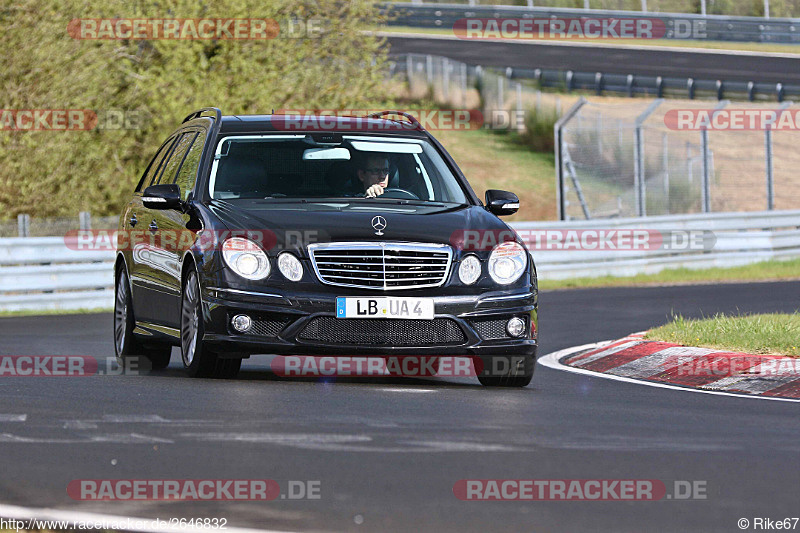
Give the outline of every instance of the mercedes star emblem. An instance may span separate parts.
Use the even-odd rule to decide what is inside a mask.
[[[373,227],[376,231],[376,235],[380,236],[384,234],[383,231],[386,227],[387,223],[384,217],[380,216],[374,216],[371,222]]]

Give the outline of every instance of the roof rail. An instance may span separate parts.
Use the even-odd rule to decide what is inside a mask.
[[[397,115],[405,117],[412,124],[417,128],[421,130],[424,130],[420,122],[411,114],[406,112],[394,110],[387,110],[370,114],[365,118],[381,118],[388,115]],[[393,119],[386,119],[389,120],[395,120]]]
[[[219,123],[222,117],[221,109],[212,107],[208,107],[195,111],[187,116],[183,119],[182,123],[185,123],[196,118],[202,117],[204,113],[214,113],[215,120]]]

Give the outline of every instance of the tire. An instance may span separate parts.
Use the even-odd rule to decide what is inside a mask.
[[[168,366],[171,356],[172,346],[168,344],[142,344],[134,336],[135,319],[130,286],[126,270],[123,266],[117,271],[115,286],[114,331],[114,339],[115,353],[118,363],[125,369],[131,366],[131,362],[136,362],[139,370],[163,369]],[[145,360],[141,360],[142,355]]]
[[[478,379],[481,384],[488,387],[526,387],[531,381],[534,373],[535,365],[535,356],[531,355],[518,355],[516,356],[494,356],[483,358],[475,361],[476,366],[481,365],[482,367],[478,375]]]
[[[185,277],[182,290],[181,307],[181,326],[180,330],[181,342],[181,355],[184,366],[189,376],[194,377],[205,377],[225,379],[235,378],[240,369],[242,358],[223,359],[215,352],[209,349],[202,339],[204,332],[204,323],[202,315],[202,305],[200,294],[199,277],[193,268]]]

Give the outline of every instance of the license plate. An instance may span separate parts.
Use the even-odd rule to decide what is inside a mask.
[[[417,319],[434,320],[434,301],[430,298],[382,297],[337,297],[336,318],[382,318],[405,319]]]

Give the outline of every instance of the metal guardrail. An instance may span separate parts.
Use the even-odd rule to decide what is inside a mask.
[[[0,311],[110,308],[113,304],[113,269],[115,254],[113,250],[75,250],[67,247],[64,237],[34,237],[30,238],[0,238]]]
[[[414,3],[386,3],[383,8],[389,16],[389,24],[394,25],[433,28],[451,28],[457,20],[466,18],[572,18],[589,16],[599,18],[657,19],[663,22],[666,31],[664,39],[696,39],[696,31],[702,32],[707,40],[743,42],[760,42],[800,44],[800,19],[746,17],[629,11],[544,7],[504,6],[476,6],[453,4],[426,5]],[[686,29],[694,29],[695,33]]]
[[[681,215],[558,222],[522,222],[511,225],[523,237],[535,231],[603,230],[636,229],[657,232],[712,232],[714,241],[711,249],[697,250],[675,250],[663,249],[623,251],[613,250],[531,250],[541,279],[565,279],[581,277],[614,276],[627,276],[656,273],[668,268],[683,268],[696,269],[739,266],[772,259],[788,259],[800,257],[800,210],[758,212]]]
[[[658,272],[664,269],[683,267],[692,269],[737,266],[770,259],[800,258],[800,210],[784,211],[668,216],[564,222],[554,221],[513,223],[512,227],[524,238],[537,231],[601,230],[636,229],[664,232],[687,231],[713,232],[715,241],[712,249],[679,251],[662,249],[621,251],[617,250],[532,250],[541,279],[562,279],[610,275],[623,276]],[[111,308],[113,304],[113,276],[114,252],[109,250],[95,251],[72,250],[66,245],[63,237],[0,238],[0,311],[73,309],[80,308]]]
[[[665,38],[681,40],[674,32],[675,25],[685,23],[705,33],[707,40],[800,44],[800,19],[764,19],[752,17],[703,16],[699,15],[631,12],[627,11],[586,10],[562,8],[499,6],[470,6],[450,4],[425,5],[406,3],[386,3],[383,8],[389,16],[388,25],[451,29],[457,20],[465,18],[540,18],[563,17],[656,18],[664,21],[667,32]],[[793,98],[800,98],[800,85],[758,81],[758,73],[754,72],[752,80],[748,81],[612,73],[597,71],[577,71],[565,69],[516,69],[506,69],[509,79],[534,80],[540,87],[568,91],[590,91],[597,94],[614,93],[630,96],[647,95],[658,98],[671,97],[689,98],[714,97],[720,99],[750,100],[775,98],[778,102]]]

